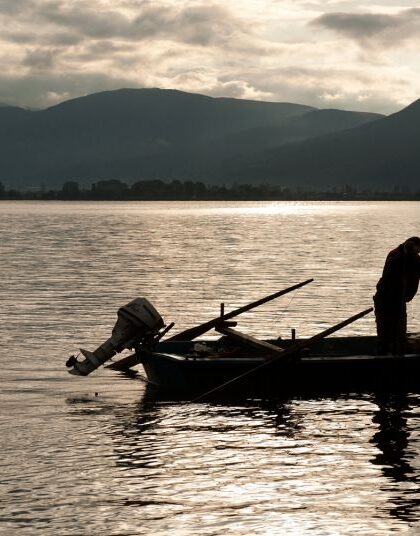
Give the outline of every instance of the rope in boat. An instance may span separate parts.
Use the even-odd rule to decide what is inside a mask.
[[[291,296],[288,303],[284,309],[280,312],[279,317],[279,321],[281,321],[283,317],[289,308],[293,300],[294,300],[298,293],[300,289],[299,287]]]

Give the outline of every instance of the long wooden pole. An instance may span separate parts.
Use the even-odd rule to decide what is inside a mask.
[[[244,312],[256,307],[276,298],[301,287],[313,281],[313,279],[308,279],[308,280],[270,295],[230,312],[231,313],[224,314],[224,306],[221,310],[221,316],[213,319],[205,323],[189,329],[167,339],[172,341],[183,340],[191,340],[203,334],[216,326],[221,320],[225,321]],[[137,354],[132,354],[116,362],[110,364],[105,367],[115,370],[124,371],[139,364],[141,360]]]
[[[223,315],[223,320],[228,320],[238,315],[248,311],[272,300],[302,287],[313,281],[313,277],[303,282],[282,290],[241,307]],[[221,318],[220,316],[204,323],[188,329],[177,334],[165,340],[172,341],[191,340],[202,335],[214,327],[220,322]]]
[[[275,356],[267,360],[263,363],[228,381],[216,387],[193,399],[192,402],[195,402],[226,387],[243,378],[280,359],[282,359],[295,353],[302,349],[310,346],[322,339],[372,312],[373,308],[371,307],[323,331],[308,339],[301,340],[283,350],[277,351]],[[227,332],[229,328],[223,329],[223,332]]]

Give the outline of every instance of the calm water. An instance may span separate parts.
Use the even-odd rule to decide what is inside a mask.
[[[357,535],[420,534],[420,396],[413,394],[380,397],[367,395],[342,398],[207,404],[160,403],[146,396],[143,382],[103,369],[84,379],[68,376],[63,362],[81,346],[93,349],[108,337],[116,318],[116,309],[138,295],[148,297],[168,323],[175,320],[177,331],[218,314],[220,300],[228,310],[313,276],[316,282],[242,317],[239,328],[256,336],[288,335],[292,327],[302,336],[309,336],[368,307],[387,251],[409,236],[420,233],[420,203],[61,203],[1,202],[0,207],[0,260],[1,422],[0,534],[11,535],[218,535]],[[374,317],[366,317],[342,331],[347,334],[373,334]],[[409,330],[420,331],[420,296],[409,308]]]

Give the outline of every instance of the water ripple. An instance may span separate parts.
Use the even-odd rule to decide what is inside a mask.
[[[110,335],[118,307],[138,295],[148,296],[169,322],[175,319],[177,331],[216,315],[222,300],[227,310],[313,276],[316,281],[297,293],[242,316],[241,329],[257,336],[288,335],[292,327],[307,337],[368,306],[387,250],[419,231],[420,219],[419,203],[0,203],[1,256],[0,299],[1,367],[0,389],[2,449],[0,491],[0,534],[38,535],[196,535],[364,535],[415,534],[419,532],[420,408],[418,395],[358,395],[341,398],[227,401],[216,404],[162,403],[149,397],[142,382],[102,369],[86,379],[71,378],[64,369],[65,358],[80,347],[93,348]],[[374,330],[373,317],[347,327],[346,334],[371,334]],[[409,310],[409,323],[415,332],[420,312],[420,300],[414,300]]]

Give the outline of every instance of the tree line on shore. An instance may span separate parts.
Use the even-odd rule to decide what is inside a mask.
[[[162,200],[281,200],[329,200],[340,199],[367,200],[371,199],[396,200],[420,200],[420,188],[414,192],[408,188],[397,185],[390,191],[383,191],[367,189],[361,189],[347,184],[343,186],[327,189],[323,191],[309,188],[297,187],[296,189],[261,183],[257,184],[207,185],[201,182],[173,180],[169,182],[165,182],[159,179],[138,181],[131,185],[119,180],[113,179],[96,181],[89,187],[80,186],[77,181],[66,181],[60,190],[51,190],[42,186],[24,191],[8,189],[0,182],[0,199],[17,200]]]

